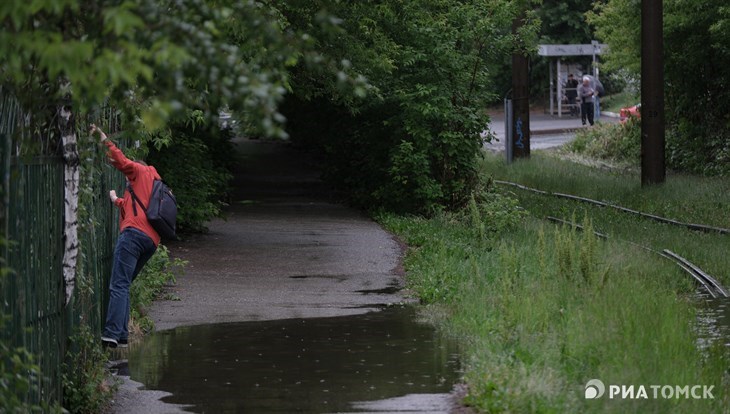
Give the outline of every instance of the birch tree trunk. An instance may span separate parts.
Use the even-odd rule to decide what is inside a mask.
[[[77,146],[77,138],[74,125],[74,117],[70,107],[61,106],[58,110],[59,128],[63,146],[64,170],[64,233],[65,247],[63,259],[63,271],[65,287],[65,302],[67,306],[70,301],[74,292],[79,247],[78,234],[79,173],[79,156]]]

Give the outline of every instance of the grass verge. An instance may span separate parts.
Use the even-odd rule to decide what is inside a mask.
[[[493,194],[491,207],[480,200],[465,213],[441,215],[432,219],[386,215],[379,217],[381,223],[404,239],[411,248],[405,262],[409,286],[423,302],[439,309],[437,322],[448,332],[463,339],[466,364],[465,379],[471,391],[466,401],[484,412],[587,413],[613,413],[723,412],[730,402],[727,348],[717,345],[700,352],[697,347],[696,309],[689,297],[695,285],[670,262],[630,246],[618,239],[625,238],[656,245],[671,242],[669,246],[697,261],[714,263],[713,270],[728,269],[726,259],[712,258],[726,243],[702,253],[704,249],[725,241],[718,236],[696,234],[608,211],[519,193],[514,195],[528,214],[522,219],[508,198]],[[693,190],[668,184],[664,191],[716,195],[695,208],[687,209],[680,194],[664,194],[659,188],[641,192],[622,177],[547,158],[533,157],[533,161],[507,168],[489,159],[484,168],[506,180],[529,176],[534,182],[521,182],[585,196],[597,195],[638,208],[650,206],[702,222],[709,206],[728,194],[712,192],[720,183],[702,179],[693,185]],[[674,399],[584,399],[585,383],[595,377],[607,384],[642,385],[651,393],[650,385],[713,385],[714,400]],[[539,218],[550,213],[617,235],[607,242],[599,241],[589,232],[582,233],[545,223]],[[498,206],[512,206],[504,216],[493,215]],[[711,224],[723,225],[722,219]]]
[[[629,91],[626,91],[611,95],[601,98],[601,105],[604,111],[608,111],[618,113],[622,107],[627,107],[632,106],[640,102],[641,98],[634,93]]]
[[[519,160],[508,166],[504,163],[503,159],[495,155],[487,154],[482,165],[482,174],[498,179],[512,181],[544,190],[568,193],[618,204],[631,208],[688,222],[702,223],[721,227],[730,228],[730,181],[721,177],[701,177],[670,172],[665,183],[649,187],[642,187],[638,171],[598,168],[588,165],[579,165],[545,153],[533,153],[530,160]]]

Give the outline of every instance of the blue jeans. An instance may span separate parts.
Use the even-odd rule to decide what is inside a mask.
[[[109,286],[110,292],[110,297],[103,337],[119,340],[128,339],[128,327],[130,308],[130,297],[129,292],[131,284],[144,266],[154,253],[156,248],[152,239],[140,230],[133,228],[125,228],[119,236],[114,253],[112,273]]]

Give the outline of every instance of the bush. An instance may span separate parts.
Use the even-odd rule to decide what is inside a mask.
[[[530,18],[517,36],[508,36],[515,10],[510,2],[448,2],[427,0],[415,2],[384,1],[377,4],[328,2],[332,12],[341,19],[341,32],[319,31],[320,23],[312,20],[311,14],[294,7],[285,13],[293,27],[312,27],[312,39],[324,51],[342,61],[343,71],[351,67],[363,74],[370,84],[369,94],[355,98],[342,93],[342,85],[329,82],[312,67],[302,63],[292,70],[292,95],[288,96],[281,111],[287,117],[287,129],[294,141],[308,146],[324,156],[325,178],[348,195],[356,206],[420,214],[432,214],[442,209],[458,209],[465,206],[478,181],[476,168],[483,144],[481,135],[489,121],[484,109],[495,93],[491,64],[531,41],[536,26]]]
[[[232,133],[227,129],[223,130],[209,123],[188,120],[187,122],[178,122],[172,125],[169,139],[152,139],[155,143],[148,156],[149,164],[155,166],[160,174],[173,190],[178,202],[178,231],[183,232],[197,232],[204,231],[206,222],[221,215],[221,209],[228,192],[234,153],[231,143]]]
[[[487,184],[477,188],[470,197],[468,205],[455,213],[461,224],[473,231],[473,238],[481,243],[485,247],[489,248],[492,246],[484,244],[495,240],[497,235],[519,224],[526,215],[525,210],[518,205],[518,201],[514,198],[495,191],[491,188],[491,179]]]
[[[82,324],[78,329],[76,334],[71,337],[71,342],[75,348],[67,358],[70,362],[63,365],[63,377],[62,382],[65,408],[73,413],[84,414],[89,414],[102,412],[104,407],[111,399],[115,391],[116,385],[109,379],[109,374],[104,365],[107,360],[107,356],[99,343],[98,339],[87,325]]]
[[[384,205],[390,205],[391,209],[410,211],[420,211],[431,212],[436,209],[439,202],[443,197],[443,188],[431,175],[428,153],[424,151],[417,151],[412,142],[402,141],[393,151],[391,158],[391,165],[388,171],[389,181],[374,194]]]
[[[699,126],[682,119],[678,124],[667,130],[666,140],[667,148],[667,163],[670,168],[691,173],[713,176],[730,174],[730,128],[719,125],[713,121],[709,121]]]
[[[594,127],[589,129],[585,129],[578,132],[574,141],[567,146],[568,150],[576,153],[585,155],[593,158],[623,162],[627,162],[636,163],[640,161],[641,141],[641,130],[640,121],[634,118],[630,118],[625,124],[598,124]]]
[[[730,174],[730,133],[721,126],[704,125],[700,127],[686,121],[680,121],[679,123],[667,126],[665,138],[666,142],[666,166],[673,170],[709,176],[720,176]],[[576,139],[566,147],[569,151],[598,159],[631,163],[636,165],[640,162],[641,142],[641,120],[632,117],[624,124],[598,124],[595,128],[581,130],[576,135]]]

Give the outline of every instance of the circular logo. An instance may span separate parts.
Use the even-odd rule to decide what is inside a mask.
[[[597,379],[592,379],[587,382],[585,389],[585,399],[595,399],[600,398],[604,394],[605,390],[605,386],[601,380]]]

